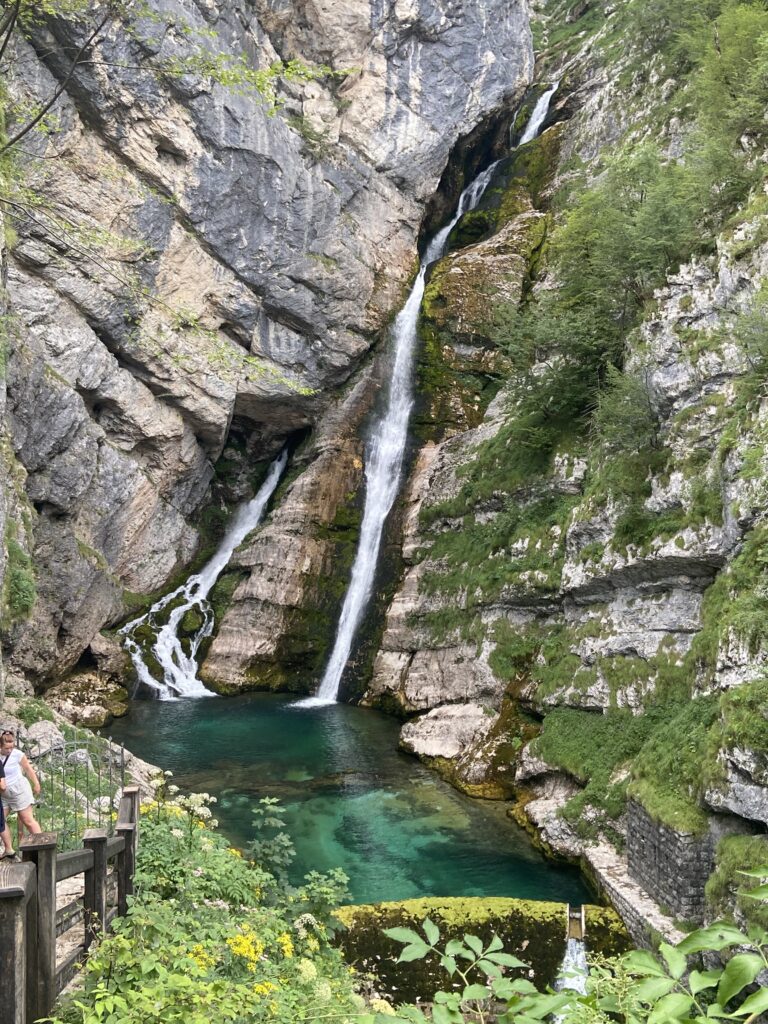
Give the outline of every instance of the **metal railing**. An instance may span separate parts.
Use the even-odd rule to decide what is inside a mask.
[[[41,783],[41,793],[36,803],[35,815],[43,830],[57,833],[59,850],[71,849],[78,846],[85,831],[92,828],[106,829],[109,835],[114,834],[118,798],[126,780],[124,747],[115,745],[98,737],[86,734],[76,739],[55,742],[51,745],[43,741],[25,743],[25,752],[35,768]]]

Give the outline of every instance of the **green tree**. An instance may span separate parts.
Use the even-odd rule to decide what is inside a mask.
[[[659,448],[659,417],[653,403],[648,371],[643,369],[633,372],[624,372],[613,366],[608,366],[606,376],[606,385],[599,394],[592,420],[595,441],[607,452],[633,453],[650,448],[655,449]]]

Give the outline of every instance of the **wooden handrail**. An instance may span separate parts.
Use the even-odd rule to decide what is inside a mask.
[[[56,865],[56,872],[57,882],[65,880],[72,877],[83,873],[91,868],[93,864],[93,854],[91,850],[87,849],[81,849],[57,854]]]
[[[22,863],[0,861],[0,948],[5,966],[0,971],[0,1019],[3,1024],[29,1024],[50,1014],[56,997],[73,976],[75,965],[86,956],[88,948],[115,917],[127,912],[127,897],[132,892],[139,833],[139,786],[124,787],[120,802],[115,836],[109,837],[104,830],[90,830],[85,833],[82,849],[58,853],[56,833],[42,833],[28,837],[20,846]],[[56,884],[80,874],[84,875],[83,913],[84,930],[83,941],[60,963],[56,963],[56,941],[63,919],[76,920],[80,916],[78,899],[56,912]],[[117,887],[117,906],[107,908],[107,875],[110,862],[114,862]]]

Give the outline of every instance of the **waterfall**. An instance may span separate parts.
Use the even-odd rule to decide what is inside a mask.
[[[548,90],[543,93],[535,105],[528,123],[519,141],[518,146],[521,146],[533,140],[538,133],[547,115],[551,100],[559,85],[559,80],[552,84]]]
[[[332,653],[316,696],[296,704],[303,707],[334,703],[337,699],[341,678],[349,657],[354,638],[371,594],[384,524],[399,490],[409,422],[414,396],[412,368],[417,339],[417,323],[425,286],[425,277],[428,267],[443,255],[450,231],[465,213],[475,208],[492,177],[497,161],[476,177],[462,193],[452,220],[435,235],[427,246],[412,290],[392,329],[392,340],[395,356],[386,408],[373,428],[367,448],[365,464],[366,495],[358,547],[342,609]],[[556,82],[537,102],[521,142],[528,142],[536,135],[547,113],[549,102],[557,87]]]
[[[261,487],[252,500],[241,506],[235,514],[217,551],[199,573],[191,575],[184,584],[155,603],[147,613],[126,624],[120,631],[124,645],[132,660],[140,682],[154,692],[159,699],[212,696],[197,677],[196,655],[203,640],[211,635],[214,625],[214,612],[206,599],[215,582],[246,535],[259,524],[286,464],[288,454],[285,449],[272,464]],[[142,649],[134,634],[138,628],[146,624],[156,633],[151,652],[163,671],[163,682],[156,680],[145,661]],[[202,618],[202,623],[189,639],[190,651],[185,653],[177,632],[184,615],[194,608]],[[172,603],[173,607],[165,624],[158,624],[158,615]]]
[[[566,949],[557,980],[554,987],[557,992],[567,990],[582,994],[586,994],[586,980],[589,972],[585,944],[582,938],[569,937],[567,940]]]

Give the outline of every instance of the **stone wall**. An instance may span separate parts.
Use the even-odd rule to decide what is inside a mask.
[[[678,919],[700,921],[704,914],[704,886],[714,867],[716,837],[711,830],[704,837],[689,833],[682,833],[653,821],[640,805],[630,799],[628,804],[627,855],[630,875],[660,904]]]

